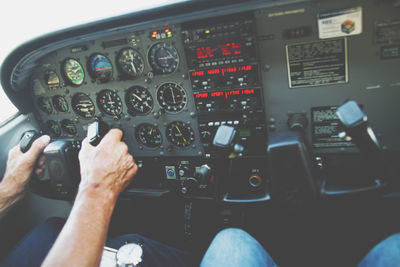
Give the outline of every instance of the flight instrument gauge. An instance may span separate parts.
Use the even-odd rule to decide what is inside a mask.
[[[69,109],[68,103],[64,97],[60,95],[57,95],[52,98],[52,99],[54,107],[57,111],[62,112],[67,112]]]
[[[37,101],[38,104],[40,109],[44,112],[48,114],[51,114],[53,110],[52,103],[51,105],[51,100],[47,97],[40,97]]]
[[[62,68],[62,71],[63,75],[67,81],[69,83],[72,85],[77,86],[81,85],[83,83],[85,74],[82,66],[77,60],[70,58],[69,58],[64,61]]]
[[[148,55],[149,63],[153,69],[155,73],[160,74],[168,74],[173,72],[177,69],[179,62],[179,57],[176,49],[172,46],[166,43],[158,43],[151,47]]]
[[[137,77],[141,75],[143,73],[144,69],[144,61],[142,57],[139,53],[139,52],[131,48],[123,48],[119,53],[117,59],[118,66],[120,70],[123,74],[128,76],[131,77]]]
[[[105,56],[101,54],[95,54],[90,57],[89,62],[89,67],[90,73],[94,79],[96,79],[102,82],[107,82],[105,81],[111,80],[110,79],[112,75],[112,69],[113,71],[112,65],[109,59]]]
[[[89,119],[93,117],[95,112],[95,108],[94,104],[88,95],[87,95],[83,93],[77,93],[72,97],[71,104],[72,108],[76,114],[86,119]]]
[[[117,117],[122,113],[122,103],[121,99],[116,92],[113,91],[108,89],[105,89],[100,92],[97,97],[97,103],[100,109],[105,113],[112,116]]]
[[[60,85],[60,81],[58,76],[57,73],[53,70],[47,70],[44,75],[44,78],[47,85],[49,89],[50,90],[54,90],[58,89]]]
[[[185,107],[187,103],[187,97],[186,92],[182,87],[175,83],[163,83],[157,90],[157,100],[160,106],[168,112],[173,113],[177,113],[183,110]]]
[[[129,113],[134,116],[138,114],[146,114],[150,112],[153,108],[153,99],[149,91],[146,89],[142,87],[138,86],[134,86],[130,88],[129,88],[126,94],[125,99],[128,110]]]
[[[56,121],[50,120],[46,122],[46,128],[47,130],[52,136],[57,137],[61,135],[61,130],[59,125]]]
[[[68,119],[65,119],[61,121],[61,127],[65,133],[69,136],[75,136],[77,132],[77,130],[76,126],[74,122]]]
[[[195,138],[193,129],[190,126],[183,122],[179,121],[176,121],[169,124],[166,129],[166,136],[169,141],[173,144],[178,147],[186,147],[190,145],[194,142]]]
[[[145,146],[147,147],[154,148],[159,147],[162,143],[162,138],[161,133],[157,127],[157,126],[152,125],[147,123],[143,123],[136,127],[135,132],[136,139]]]

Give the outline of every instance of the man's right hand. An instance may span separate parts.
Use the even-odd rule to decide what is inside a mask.
[[[138,168],[131,154],[129,154],[127,144],[121,141],[123,133],[118,129],[111,129],[104,137],[100,143],[95,147],[89,144],[88,138],[83,139],[82,147],[79,154],[81,181],[79,188],[79,191],[84,191],[88,190],[93,191],[98,191],[104,194],[110,193],[112,198],[116,199],[121,191],[123,191],[137,172]]]

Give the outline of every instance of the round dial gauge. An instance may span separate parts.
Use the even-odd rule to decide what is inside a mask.
[[[176,121],[171,123],[167,126],[166,133],[167,138],[170,142],[176,146],[181,147],[186,147],[192,144],[195,139],[194,132],[192,128],[188,125],[183,122],[179,121]]]
[[[179,57],[177,52],[175,48],[169,44],[163,43],[158,43],[151,47],[149,54],[149,62],[155,73],[164,74],[168,74],[173,72],[177,69],[179,62]]]
[[[157,126],[152,125],[147,123],[143,123],[136,127],[135,132],[136,139],[141,143],[146,146],[152,148],[159,147],[162,143],[162,138],[161,133],[157,127]]]
[[[95,108],[94,104],[88,95],[87,95],[83,93],[78,93],[73,96],[73,97],[71,101],[71,106],[75,113],[84,118],[89,119],[93,117],[95,112]]]
[[[185,107],[187,103],[187,99],[186,92],[182,87],[177,84],[173,83],[163,83],[157,90],[157,98],[159,105],[163,108],[168,112],[173,113],[177,113],[183,110]]]
[[[48,114],[51,114],[53,110],[52,103],[51,105],[51,100],[47,97],[40,97],[37,101],[39,108],[44,112]]]
[[[143,73],[144,69],[144,62],[142,56],[135,50],[131,48],[124,48],[119,52],[117,60],[118,66],[122,73],[131,77],[137,77],[141,75]]]
[[[134,86],[129,89],[128,90],[125,97],[126,104],[128,108],[128,112],[132,115],[142,114],[146,114],[150,112],[153,108],[153,99],[149,91],[142,87],[138,86]]]
[[[76,126],[74,122],[68,119],[65,119],[61,121],[61,127],[66,134],[70,136],[72,136],[76,135],[77,131],[77,130]]]
[[[68,103],[64,97],[60,95],[57,95],[52,98],[54,108],[58,111],[61,112],[67,112],[69,109]]]
[[[63,74],[68,82],[73,85],[78,86],[82,84],[83,83],[85,74],[82,66],[77,60],[70,58],[69,58],[64,61],[62,70]]]
[[[100,80],[101,82],[105,82],[109,80],[111,78],[112,74],[112,69],[113,71],[112,65],[109,59],[105,56],[101,54],[95,54],[90,57],[89,62],[89,67],[90,73],[93,77],[94,78]]]
[[[53,70],[49,70],[45,72],[44,77],[46,83],[49,89],[52,90],[58,89],[60,85],[60,81],[58,76],[56,72]]]
[[[122,102],[118,94],[111,90],[107,89],[105,89],[100,92],[97,97],[97,103],[100,109],[105,113],[112,116],[116,117],[120,115],[122,111]]]
[[[49,133],[54,136],[57,137],[61,135],[61,130],[59,125],[56,121],[50,120],[46,122],[46,128]]]

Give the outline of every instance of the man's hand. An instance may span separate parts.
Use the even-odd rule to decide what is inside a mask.
[[[16,146],[11,149],[8,155],[8,159],[5,173],[3,179],[0,184],[0,218],[2,218],[13,205],[22,198],[27,190],[29,181],[36,163],[37,162],[35,173],[39,177],[43,174],[45,166],[45,158],[43,155],[39,157],[40,154],[50,141],[50,136],[44,135],[33,142],[31,148],[25,153],[21,152],[19,145]]]
[[[121,141],[122,135],[122,131],[118,129],[111,129],[108,133],[96,147],[90,145],[87,138],[83,139],[82,147],[79,154],[80,168],[82,180],[79,187],[79,191],[84,191],[88,190],[93,191],[98,191],[104,193],[111,193],[111,197],[116,198],[122,190],[126,188],[132,178],[136,173],[138,168],[133,159],[132,155],[129,154],[127,145]]]
[[[75,202],[68,219],[64,227],[42,265],[43,267],[52,266],[99,266],[107,231],[111,217],[118,195],[129,183],[129,182],[136,173],[138,168],[133,159],[132,155],[129,154],[127,145],[121,141],[122,133],[119,129],[111,129],[96,147],[90,145],[87,138],[83,141],[79,156],[81,177],[81,181]]]
[[[5,173],[1,185],[5,186],[8,189],[16,194],[19,194],[25,192],[28,186],[28,183],[36,163],[37,162],[35,173],[39,177],[43,174],[45,167],[45,159],[43,155],[39,156],[40,154],[50,141],[50,137],[48,135],[44,135],[39,138],[33,142],[31,148],[25,153],[21,152],[19,145],[14,146],[9,152],[7,164]]]

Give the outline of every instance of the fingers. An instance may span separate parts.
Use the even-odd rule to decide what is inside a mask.
[[[50,138],[48,135],[44,135],[37,139],[33,142],[31,147],[25,154],[29,157],[33,159],[36,159],[38,156],[50,142]]]
[[[119,129],[115,128],[113,128],[104,136],[99,145],[100,146],[105,143],[115,143],[121,141],[121,140],[123,136],[123,132]]]

